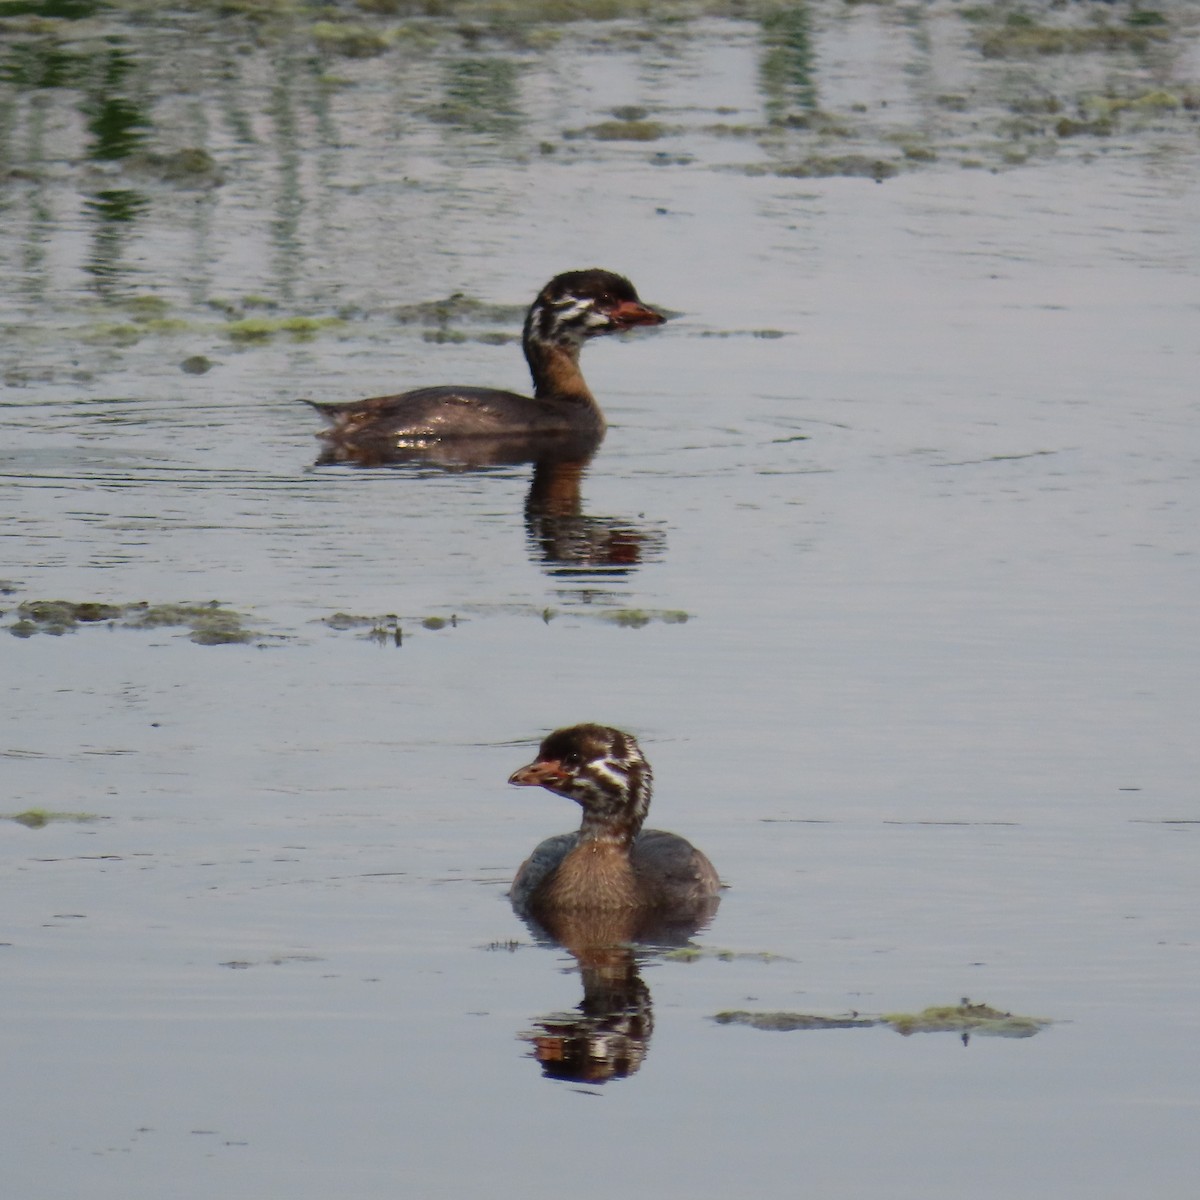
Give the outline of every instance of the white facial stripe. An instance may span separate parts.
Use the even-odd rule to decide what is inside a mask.
[[[608,759],[594,761],[590,764],[592,772],[597,777],[610,783],[616,787],[624,789],[627,785],[627,772],[623,770],[614,770],[613,767],[617,765]]]
[[[591,308],[591,300],[569,297],[555,303],[555,308],[561,320],[570,320],[583,314]]]

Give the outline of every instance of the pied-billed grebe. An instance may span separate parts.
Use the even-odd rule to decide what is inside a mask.
[[[580,831],[548,838],[539,844],[517,872],[509,895],[517,912],[607,910],[637,908],[671,910],[694,908],[712,901],[722,885],[709,859],[683,838],[661,830],[642,830],[651,799],[652,771],[632,735],[592,723],[556,730],[542,741],[536,760],[512,774],[510,784],[541,787],[578,802],[584,811]]]
[[[663,323],[665,317],[642,303],[630,281],[610,271],[595,268],[559,274],[542,289],[530,308],[524,325],[523,346],[534,384],[533,397],[496,389],[447,385],[422,388],[402,393],[343,403],[308,402],[330,421],[331,427],[319,435],[333,442],[392,439],[410,443],[474,437],[491,438],[517,436],[532,438],[588,435],[598,440],[605,428],[604,417],[579,368],[579,352],[585,341],[597,335]]]

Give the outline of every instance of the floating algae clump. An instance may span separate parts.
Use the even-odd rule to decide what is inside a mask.
[[[240,614],[215,601],[205,604],[131,605],[126,623],[132,627],[151,628],[166,626],[186,626],[191,628],[189,639],[197,644],[209,645],[245,643],[254,640],[255,634],[243,626]]]
[[[665,624],[685,624],[690,618],[686,611],[674,610],[613,609],[602,611],[593,615],[607,623],[626,628],[642,628],[657,620]]]
[[[97,602],[74,602],[62,600],[27,601],[18,606],[18,622],[9,628],[18,636],[28,636],[34,632],[43,632],[58,636],[73,630],[81,623],[93,623],[116,620],[123,615],[123,609],[119,606]]]
[[[361,24],[320,21],[312,25],[311,36],[320,50],[350,58],[370,58],[384,53],[390,48],[390,39],[386,33]]]
[[[899,174],[899,167],[895,162],[859,154],[833,155],[832,156],[812,155],[796,163],[780,166],[773,169],[775,175],[786,178],[829,178],[834,177],[869,178],[879,182]]]
[[[603,141],[654,141],[663,137],[667,131],[661,123],[650,120],[624,120],[614,119],[591,126],[586,130],[593,138]]]
[[[1048,1019],[1019,1016],[994,1009],[984,1003],[972,1004],[965,998],[956,1006],[932,1006],[914,1014],[884,1014],[880,1020],[905,1036],[923,1032],[951,1032],[963,1034],[1020,1038],[1033,1036],[1043,1027],[1051,1023]]]
[[[203,645],[243,643],[255,640],[259,635],[243,625],[241,615],[215,601],[198,604],[189,603],[152,605],[145,602],[118,604],[56,600],[23,602],[17,609],[18,620],[7,627],[12,635],[26,639],[40,632],[56,636],[75,631],[82,624],[107,623],[125,628],[148,629],[163,627],[185,627],[190,629],[190,640]]]
[[[310,340],[323,330],[343,324],[342,318],[326,317],[318,318],[299,316],[281,318],[250,317],[228,323],[223,330],[224,334],[236,342],[247,342],[264,341],[280,333],[287,333],[297,340]]]
[[[76,812],[62,812],[39,809],[32,809],[14,814],[0,814],[5,819],[11,820],[30,828],[41,828],[52,822],[64,822],[85,823],[105,819],[96,814]]]

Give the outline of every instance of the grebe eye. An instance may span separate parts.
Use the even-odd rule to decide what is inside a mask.
[[[564,766],[571,767],[578,767],[581,762],[581,757],[578,752],[572,751],[564,755],[561,760]]]

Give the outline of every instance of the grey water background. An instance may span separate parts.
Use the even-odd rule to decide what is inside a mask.
[[[250,642],[200,646],[180,627],[91,626],[0,640],[2,810],[90,813],[92,822],[3,823],[3,1192],[29,1198],[454,1195],[713,1196],[802,1189],[834,1197],[1191,1197],[1197,1164],[1198,508],[1198,42],[1190,5],[1163,6],[1162,40],[1043,56],[984,39],[1026,26],[957,7],[819,4],[573,22],[468,5],[434,18],[356,9],[0,5],[0,209],[4,626],[31,600],[220,602],[241,614]],[[574,822],[563,801],[504,787],[543,731],[595,719],[637,731],[657,773],[653,823],[688,835],[710,855],[730,887],[694,961],[643,956],[654,1025],[640,1070],[601,1085],[547,1080],[522,1034],[582,1001],[572,956],[536,943],[503,900],[510,875],[535,841]],[[436,381],[525,388],[517,336],[522,308],[556,271],[595,264],[622,271],[674,318],[663,329],[590,345],[583,368],[612,423],[559,542],[526,515],[529,466],[474,472],[315,466],[317,419],[295,398],[348,399]],[[852,1029],[782,1033],[714,1023],[721,1010],[887,1013],[963,998],[1056,1022],[1026,1040]],[[1138,29],[1125,5],[1024,8],[1033,27]],[[634,548],[625,561],[586,552],[615,538]],[[490,307],[421,309],[458,292]]]

